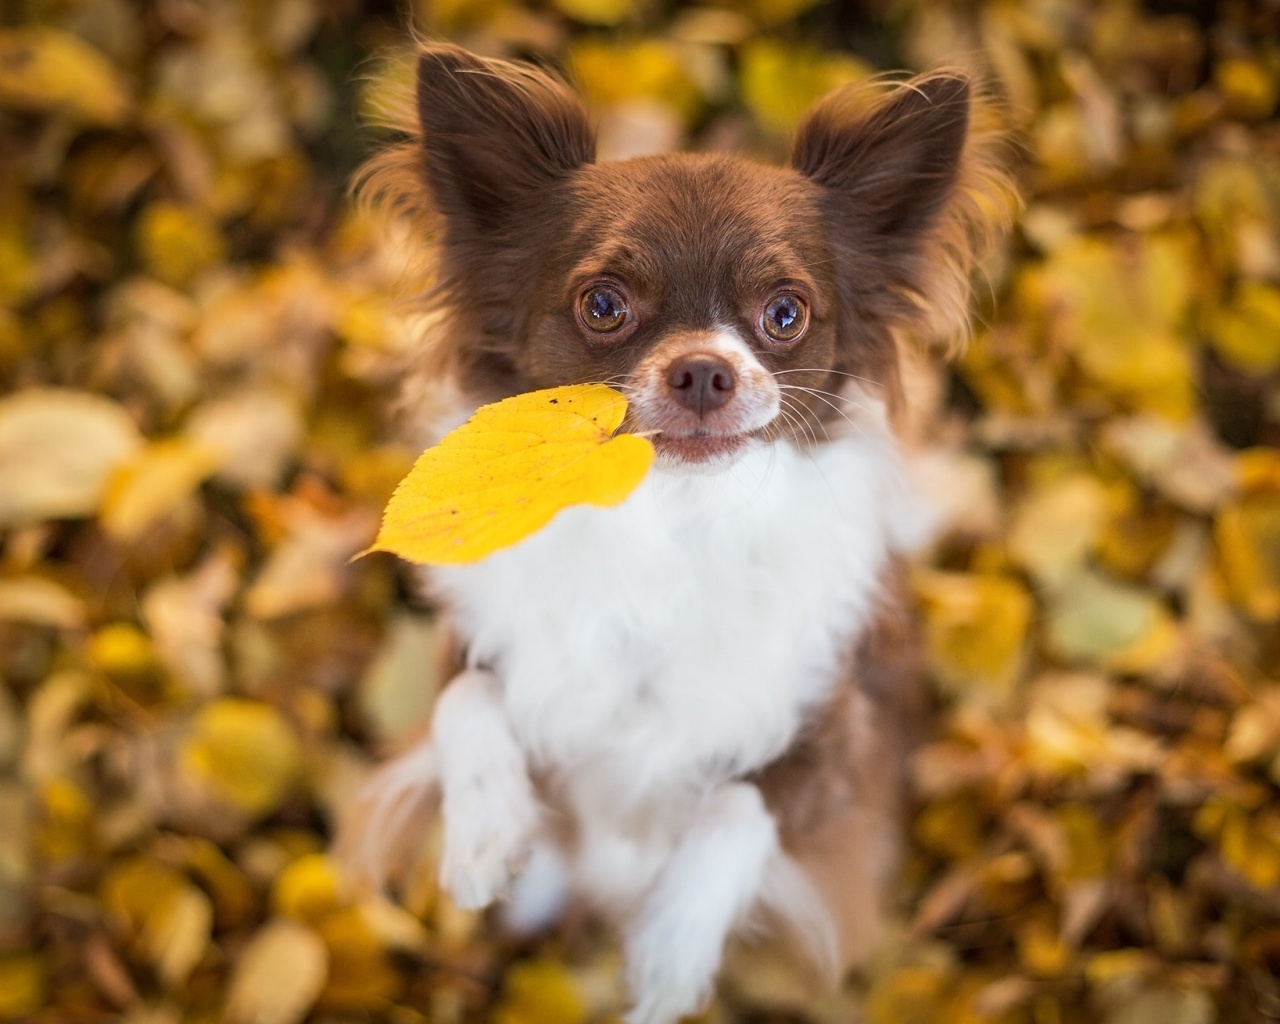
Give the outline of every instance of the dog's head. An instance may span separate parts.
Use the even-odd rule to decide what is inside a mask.
[[[773,168],[730,157],[684,154],[595,164],[593,135],[582,104],[562,82],[532,67],[480,58],[453,46],[433,45],[420,52],[417,69],[418,138],[410,155],[420,187],[439,218],[438,300],[445,312],[444,348],[453,375],[469,397],[483,402],[525,390],[579,382],[611,382],[632,399],[627,429],[651,433],[666,464],[720,465],[750,444],[785,437],[819,440],[845,416],[851,390],[895,404],[899,396],[897,333],[905,325],[926,320],[941,306],[965,307],[971,256],[968,226],[950,212],[964,206],[962,172],[970,119],[970,85],[960,73],[933,73],[869,96],[865,87],[836,91],[812,110],[797,132],[789,168]]]

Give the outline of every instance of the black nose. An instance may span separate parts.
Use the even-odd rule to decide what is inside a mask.
[[[682,356],[672,362],[668,368],[666,376],[667,382],[678,402],[688,409],[703,415],[726,404],[732,396],[736,385],[736,378],[732,367],[723,358],[704,354]]]

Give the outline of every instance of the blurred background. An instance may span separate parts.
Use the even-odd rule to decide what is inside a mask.
[[[7,0],[0,12],[0,1019],[47,1022],[287,1024],[348,1021],[584,1024],[619,1014],[616,946],[594,923],[576,920],[543,941],[516,947],[437,897],[428,861],[393,905],[349,896],[326,855],[335,806],[427,715],[435,686],[435,627],[385,555],[348,563],[370,540],[387,497],[416,454],[395,441],[385,409],[411,342],[397,299],[412,290],[395,237],[354,213],[344,188],[353,169],[388,137],[367,125],[390,94],[380,62],[406,52],[411,30],[563,67],[583,88],[610,156],[695,146],[781,158],[798,115],[831,86],[881,71],[949,63],[983,69],[1017,139],[1025,208],[1008,246],[986,270],[975,342],[949,367],[915,366],[911,434],[948,526],[914,569],[940,714],[915,767],[918,797],[897,922],[879,958],[839,994],[821,995],[769,951],[737,951],[706,1021],[1006,1024],[1195,1024],[1280,1021],[1280,124],[1280,8],[1274,0],[953,1],[420,0],[412,6],[351,0]]]

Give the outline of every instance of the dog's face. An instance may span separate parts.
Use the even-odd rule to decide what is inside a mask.
[[[958,76],[919,79],[869,110],[852,111],[853,94],[836,93],[812,112],[797,136],[790,168],[769,168],[731,157],[683,155],[596,164],[586,114],[565,86],[539,71],[480,59],[453,47],[431,47],[418,61],[418,97],[426,185],[443,222],[441,285],[461,385],[480,401],[540,387],[599,380],[621,388],[631,399],[627,430],[650,433],[666,464],[725,465],[750,443],[789,436],[816,441],[843,415],[850,386],[894,404],[898,387],[894,331],[912,312],[912,295],[926,291],[925,239],[955,186],[968,120],[968,86]]]

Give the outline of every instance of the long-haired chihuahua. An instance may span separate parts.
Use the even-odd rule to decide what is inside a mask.
[[[788,167],[765,166],[727,155],[681,154],[597,163],[592,129],[581,102],[563,82],[532,66],[480,58],[452,45],[427,45],[418,52],[414,137],[373,165],[366,184],[402,209],[429,216],[435,268],[430,333],[407,393],[446,383],[464,412],[512,394],[571,383],[609,382],[631,401],[624,429],[652,436],[658,457],[649,477],[617,508],[570,507],[537,534],[473,564],[431,570],[428,578],[458,640],[458,669],[436,702],[429,736],[378,773],[351,817],[343,844],[365,873],[379,879],[413,831],[441,812],[440,885],[462,908],[504,902],[507,925],[527,932],[553,921],[567,901],[580,901],[619,924],[635,1024],[665,1024],[698,1009],[710,995],[728,938],[750,925],[781,926],[831,975],[868,954],[900,844],[909,749],[924,715],[919,647],[902,590],[900,555],[918,541],[923,517],[907,486],[893,427],[902,398],[898,347],[906,335],[965,330],[971,274],[1005,183],[973,121],[972,85],[962,73],[941,71],[877,89],[851,85],[824,98],[799,126]]]

